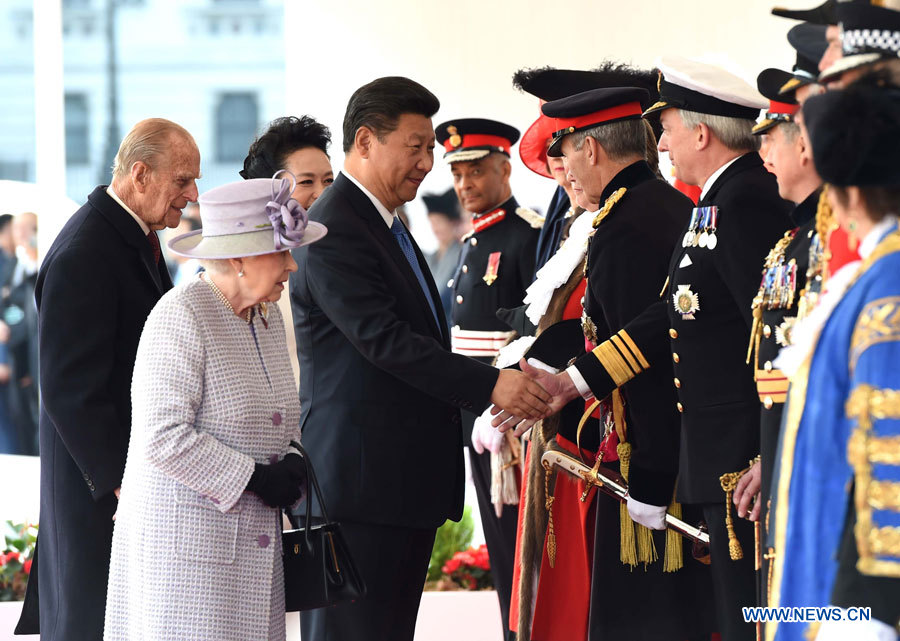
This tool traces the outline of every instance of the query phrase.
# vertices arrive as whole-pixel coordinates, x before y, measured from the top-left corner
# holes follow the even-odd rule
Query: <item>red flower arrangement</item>
[[[5,524],[5,532],[0,541],[0,583],[0,601],[12,601],[24,599],[25,590],[32,566],[37,530],[36,526],[27,524],[15,524],[8,520]]]
[[[485,590],[493,588],[492,579],[490,572],[490,561],[486,545],[483,544],[477,548],[471,547],[469,549],[457,552],[442,567],[442,573],[463,589],[468,590]]]

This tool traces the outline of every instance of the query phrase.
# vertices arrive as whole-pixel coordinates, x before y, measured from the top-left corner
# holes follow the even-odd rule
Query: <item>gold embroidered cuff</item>
[[[592,351],[617,386],[621,386],[649,367],[649,363],[633,341],[623,329]]]

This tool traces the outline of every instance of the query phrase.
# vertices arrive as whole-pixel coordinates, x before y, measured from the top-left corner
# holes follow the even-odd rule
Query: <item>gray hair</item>
[[[120,179],[126,176],[136,162],[142,162],[154,169],[159,158],[166,150],[172,136],[179,136],[193,143],[193,138],[188,131],[176,123],[162,118],[150,118],[139,122],[132,128],[122,141],[115,157],[112,169],[114,179]]]
[[[690,129],[694,129],[701,124],[705,124],[717,139],[730,150],[743,152],[752,151],[758,151],[760,147],[759,137],[752,134],[752,129],[755,124],[754,120],[701,113],[687,110],[679,109],[684,126]]]
[[[609,159],[615,162],[625,160],[631,157],[636,156],[646,159],[647,136],[644,124],[641,119],[629,119],[599,125],[571,133],[574,150],[581,150],[587,137],[593,138],[603,148]]]
[[[230,270],[233,269],[228,259],[201,259],[199,261],[204,270],[211,274],[222,275],[228,274]]]
[[[801,132],[800,126],[794,121],[782,121],[777,126],[781,128],[785,141],[790,142],[794,142],[800,134]]]

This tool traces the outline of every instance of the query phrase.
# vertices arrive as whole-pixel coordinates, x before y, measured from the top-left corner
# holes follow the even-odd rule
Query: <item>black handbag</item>
[[[293,528],[282,532],[285,597],[286,612],[307,610],[329,606],[345,601],[352,601],[365,597],[366,586],[353,561],[341,531],[340,524],[328,518],[324,501],[308,454],[298,443],[292,442],[303,458],[307,471],[308,493],[306,500],[305,527],[299,527],[296,518],[289,510],[284,510]],[[311,512],[313,494],[318,501],[324,523],[312,525]]]

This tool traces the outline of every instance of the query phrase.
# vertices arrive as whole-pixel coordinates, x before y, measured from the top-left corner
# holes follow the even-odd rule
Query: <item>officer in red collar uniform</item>
[[[496,317],[498,308],[512,308],[521,305],[527,286],[532,283],[538,235],[543,219],[533,211],[520,207],[512,195],[509,180],[511,170],[510,149],[520,136],[514,127],[493,120],[472,118],[448,121],[436,127],[437,142],[445,147],[444,159],[450,164],[454,188],[462,207],[473,214],[473,231],[463,237],[463,250],[455,276],[448,284],[453,290],[451,333],[453,351],[492,363],[498,351],[513,335],[508,326]],[[485,537],[491,561],[491,569],[500,602],[504,629],[507,629],[513,571],[518,505],[504,505],[499,519],[491,502],[491,468],[490,451],[478,455],[470,448],[473,475]],[[464,440],[469,445],[475,415],[463,411]]]

